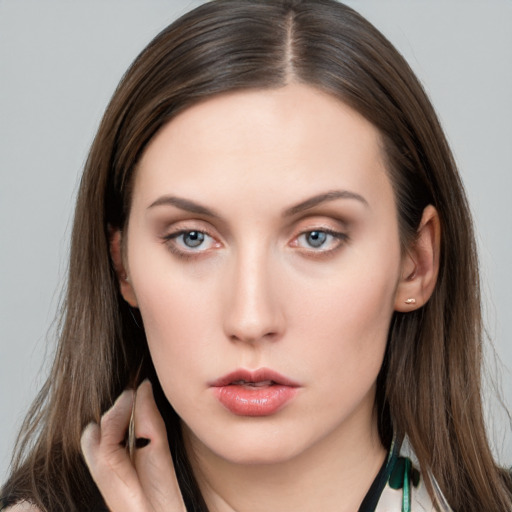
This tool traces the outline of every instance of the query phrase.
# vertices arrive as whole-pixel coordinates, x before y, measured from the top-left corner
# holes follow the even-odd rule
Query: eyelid
[[[199,258],[212,250],[222,246],[222,242],[219,241],[219,237],[214,235],[210,230],[203,227],[193,226],[180,226],[180,222],[177,226],[173,227],[170,231],[160,236],[162,241],[173,254],[184,259]],[[178,246],[175,240],[181,236],[192,232],[196,232],[201,233],[213,240],[213,247],[209,247],[202,249],[187,248],[182,246]]]
[[[332,228],[318,227],[302,230],[294,237],[295,240],[301,236],[315,232],[319,232],[324,233],[330,235],[336,239],[348,239],[348,234],[342,231],[334,230]]]
[[[294,236],[288,245],[311,257],[326,257],[334,253],[341,248],[350,240],[350,236],[344,231],[337,230],[330,227],[320,226],[312,226],[306,229],[302,229]],[[321,247],[317,248],[311,247],[303,247],[299,245],[299,241],[300,237],[307,235],[316,231],[324,233],[331,236],[335,239],[336,243],[334,247],[324,249]]]
[[[201,218],[188,218],[184,219],[173,219],[172,221],[168,221],[157,227],[157,233],[160,239],[169,239],[180,235],[181,234],[194,231],[203,233],[217,240],[220,238],[216,229],[212,227],[210,223]]]

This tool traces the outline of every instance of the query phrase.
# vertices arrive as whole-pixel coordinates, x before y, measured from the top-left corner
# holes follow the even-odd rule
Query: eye
[[[164,241],[168,244],[170,251],[179,256],[185,256],[205,252],[220,245],[212,236],[203,231],[195,230],[180,230],[164,237]]]
[[[342,243],[348,239],[348,235],[344,233],[325,229],[316,229],[301,233],[291,245],[296,247],[311,251],[320,252],[328,252],[336,249],[342,245]]]
[[[310,247],[318,248],[322,246],[327,240],[329,235],[323,231],[313,231],[304,234],[305,240]]]
[[[176,238],[180,239],[184,245],[189,248],[197,248],[203,244],[207,235],[199,231],[190,231],[181,234]]]

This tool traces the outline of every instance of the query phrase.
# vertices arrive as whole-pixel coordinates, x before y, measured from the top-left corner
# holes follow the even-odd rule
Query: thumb
[[[138,478],[124,446],[125,433],[130,420],[133,400],[133,391],[125,391],[117,400],[110,410],[104,414],[99,425],[94,423],[90,424],[84,429],[81,440],[81,445],[83,454],[92,476],[102,495],[112,511],[121,512],[145,512],[149,511],[146,500],[142,493]]]

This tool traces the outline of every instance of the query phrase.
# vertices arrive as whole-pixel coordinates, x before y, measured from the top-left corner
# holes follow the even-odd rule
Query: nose
[[[279,299],[279,284],[274,277],[277,273],[276,264],[272,262],[270,257],[260,250],[246,250],[243,254],[239,254],[230,276],[229,289],[226,294],[224,328],[226,334],[229,340],[254,343],[262,340],[275,341],[283,335],[285,323],[282,304]]]

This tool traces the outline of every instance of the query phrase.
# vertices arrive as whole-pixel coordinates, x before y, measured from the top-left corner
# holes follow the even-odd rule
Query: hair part
[[[308,84],[330,94],[360,113],[379,130],[397,205],[397,213],[403,247],[414,240],[424,207],[432,203],[439,213],[442,233],[440,269],[437,286],[429,303],[413,313],[394,313],[383,367],[378,378],[377,407],[380,435],[387,445],[393,432],[407,433],[422,468],[434,477],[453,509],[468,512],[508,509],[512,504],[510,478],[496,466],[487,442],[482,412],[480,381],[482,335],[478,265],[470,213],[456,166],[432,106],[412,70],[387,39],[355,11],[333,0],[216,0],[197,7],[161,32],[142,52],[124,76],[105,113],[86,163],[78,196],[73,229],[68,283],[59,345],[50,375],[24,423],[11,476],[2,492],[13,501],[27,498],[43,510],[70,512],[87,509],[101,499],[80,453],[80,434],[87,423],[98,420],[126,386],[135,384],[137,372],[153,381],[157,403],[165,420],[180,485],[188,510],[207,511],[184,450],[179,419],[164,396],[152,365],[143,329],[134,323],[134,313],[119,294],[116,274],[109,257],[109,228],[123,229],[129,216],[132,188],[139,158],[158,130],[185,109],[218,94],[245,89],[279,88],[293,81]]]

